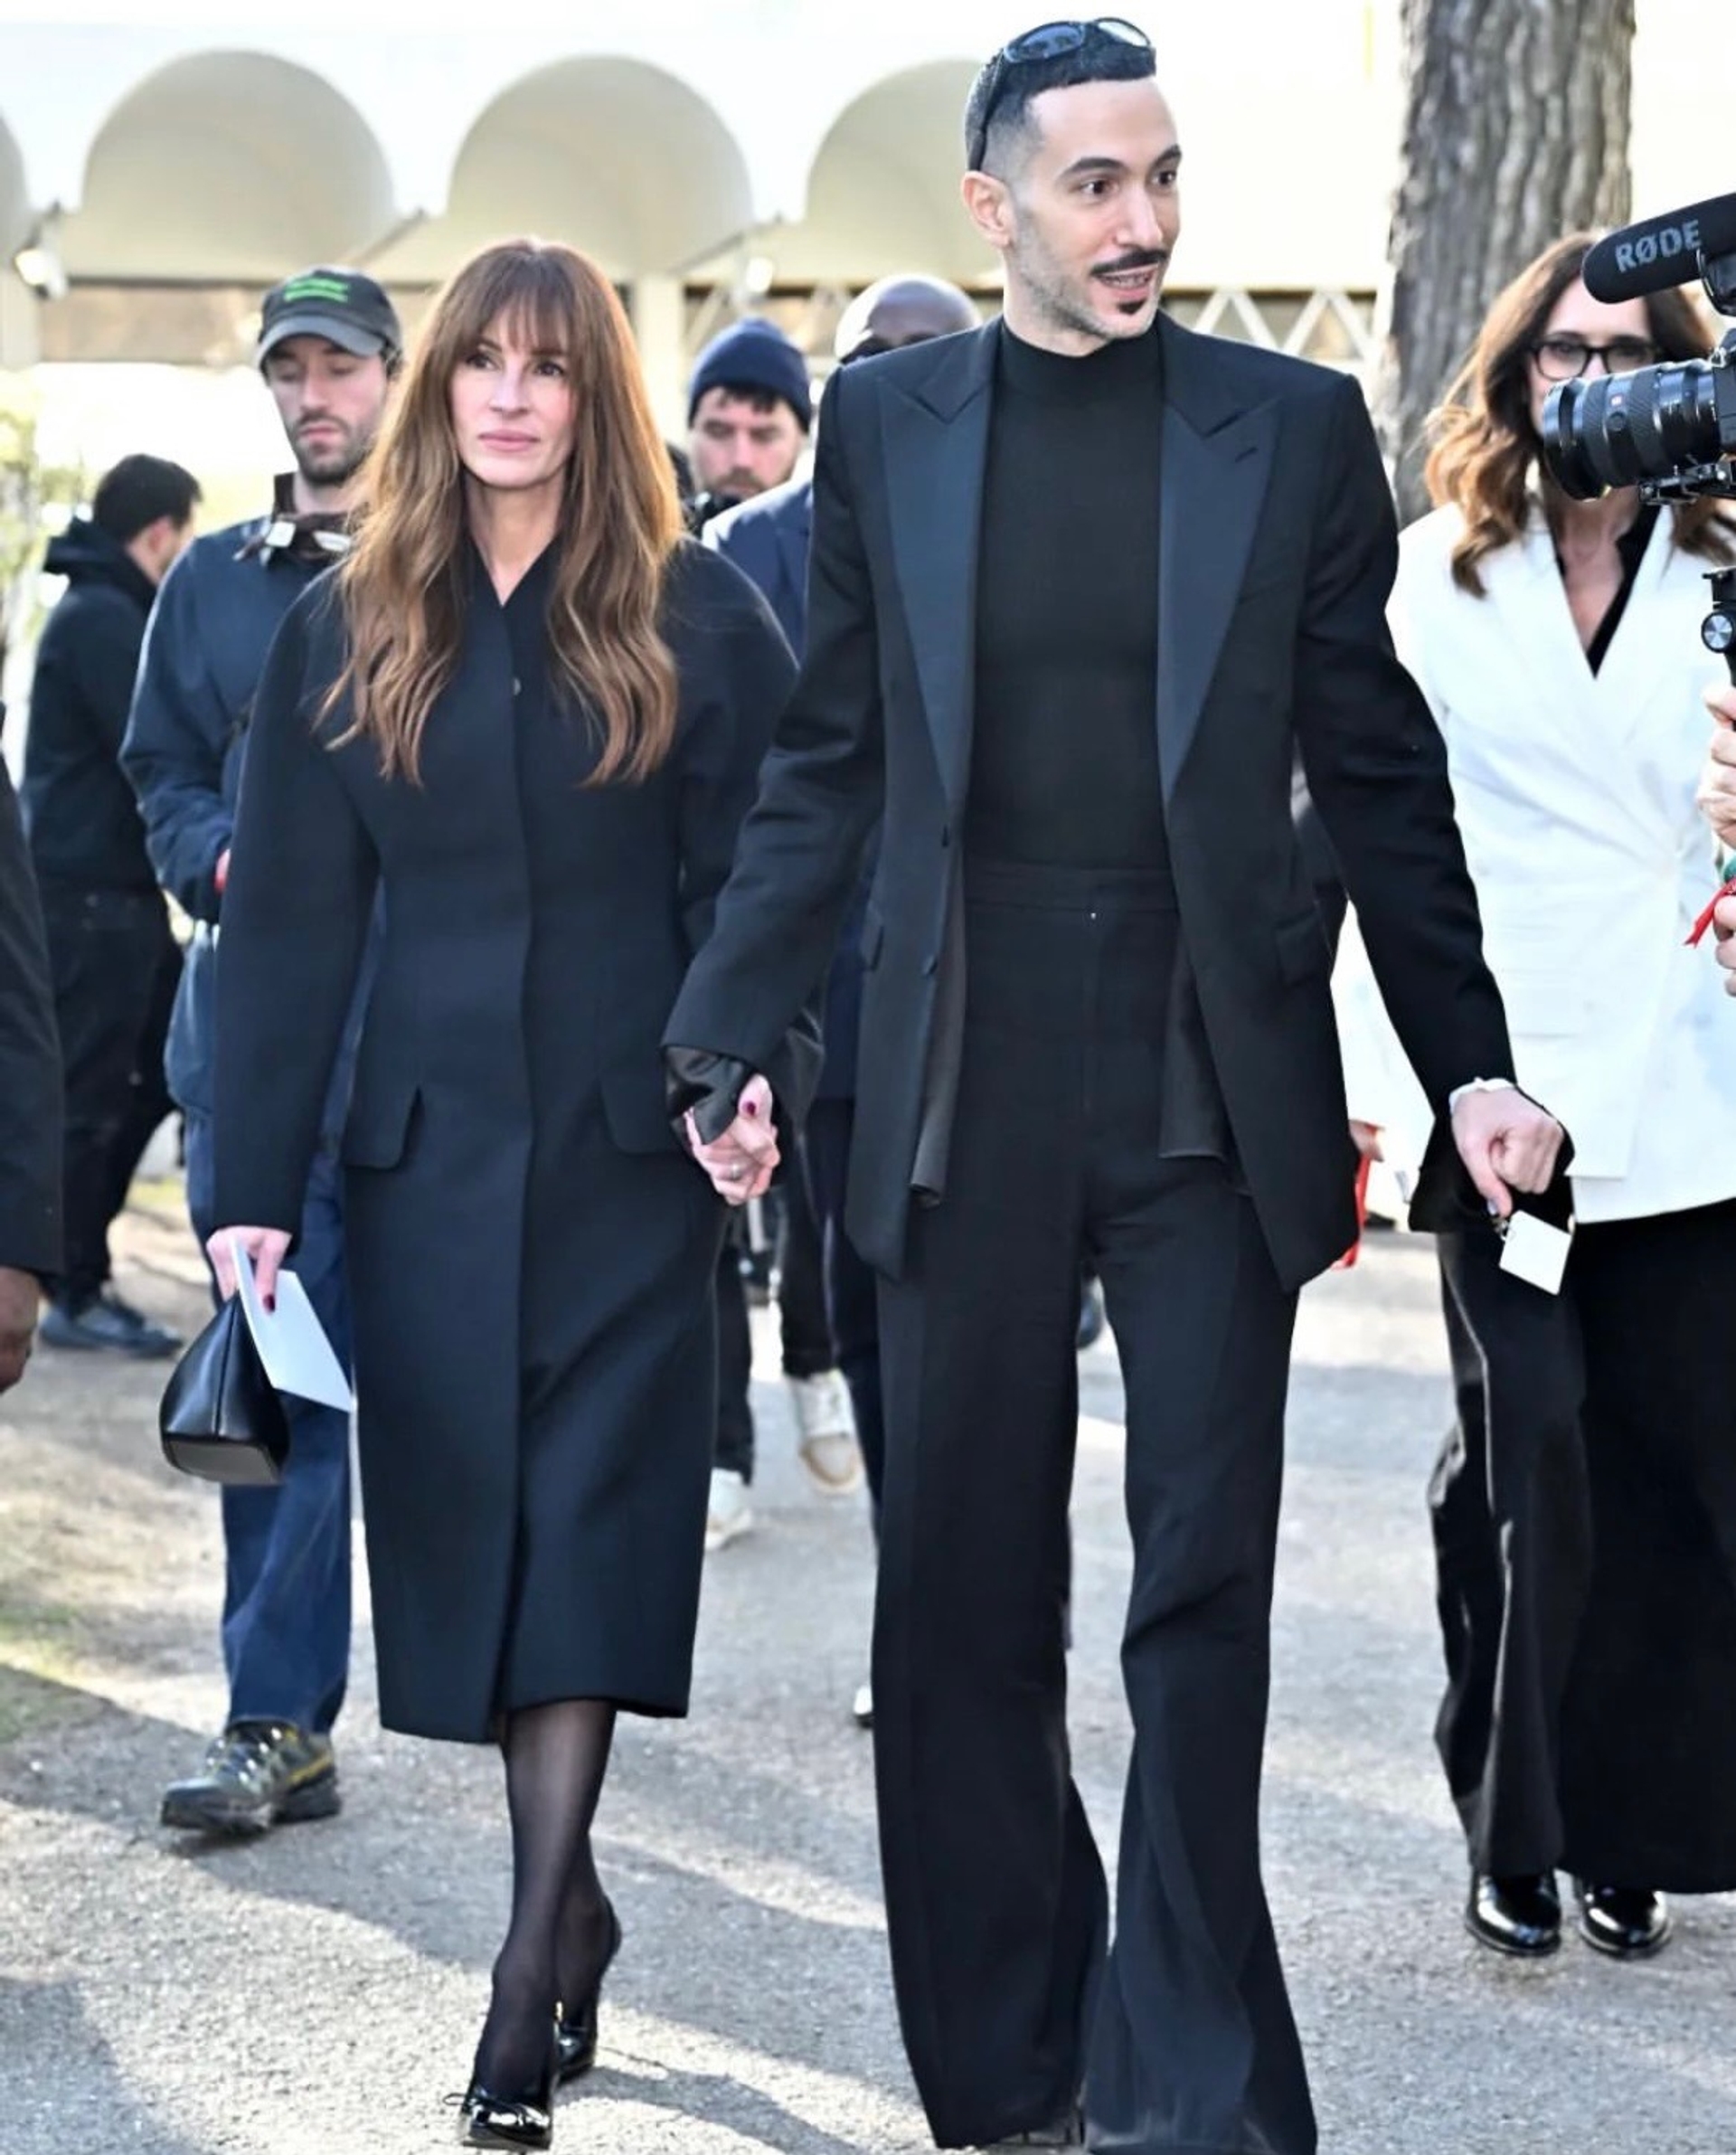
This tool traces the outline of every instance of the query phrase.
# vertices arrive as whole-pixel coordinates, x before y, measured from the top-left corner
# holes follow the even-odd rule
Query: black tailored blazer
[[[0,1267],[51,1276],[61,1264],[61,1073],[52,993],[38,894],[10,778],[0,761]]]
[[[1289,808],[1296,751],[1363,922],[1372,960],[1402,1043],[1438,1111],[1457,1084],[1513,1067],[1501,998],[1481,956],[1480,922],[1453,813],[1443,744],[1421,695],[1394,656],[1383,618],[1397,557],[1392,500],[1361,392],[1344,376],[1263,350],[1189,333],[1165,318],[1158,634],[1154,713],[1184,942],[1165,1106],[1165,1151],[1227,1150],[1249,1188],[1280,1277],[1297,1285],[1340,1255],[1354,1229],[1344,1086],[1328,990],[1329,953]],[[833,383],[816,452],[807,650],[707,947],[687,978],[665,1038],[761,1064],[827,958],[863,835],[884,810],[881,855],[863,940],[867,966],[848,1228],[863,1255],[889,1274],[901,1270],[910,1197],[943,1194],[964,1008],[961,845],[972,738],[976,562],[998,325],[849,368]]]

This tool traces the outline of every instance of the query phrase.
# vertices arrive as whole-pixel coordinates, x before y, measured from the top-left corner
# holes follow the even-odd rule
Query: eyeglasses
[[[1005,86],[1008,71],[1023,64],[1050,60],[1081,48],[1094,32],[1101,32],[1131,47],[1154,50],[1147,33],[1125,19],[1110,17],[1086,21],[1059,21],[1043,24],[1015,38],[995,53],[989,63],[989,81],[978,121],[967,146],[968,169],[977,172],[983,168],[990,124]]]
[[[1547,379],[1559,382],[1582,377],[1594,359],[1600,362],[1606,375],[1632,371],[1650,365],[1658,358],[1658,346],[1649,340],[1635,337],[1617,337],[1599,345],[1575,336],[1562,334],[1543,338],[1531,348],[1540,372]]]

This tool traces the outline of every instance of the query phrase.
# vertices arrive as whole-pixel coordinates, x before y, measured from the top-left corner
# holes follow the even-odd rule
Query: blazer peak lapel
[[[987,330],[937,346],[942,371],[907,383],[895,378],[884,386],[883,441],[894,564],[926,714],[948,808],[956,815],[962,807],[968,781],[973,711],[977,564],[991,399],[995,332]]]
[[[1242,409],[1226,421],[1203,431],[1187,401],[1176,395],[1174,342],[1165,346],[1170,364],[1162,440],[1157,681],[1157,729],[1165,799],[1171,799],[1196,733],[1241,590],[1269,482],[1275,431],[1274,408],[1269,403]]]

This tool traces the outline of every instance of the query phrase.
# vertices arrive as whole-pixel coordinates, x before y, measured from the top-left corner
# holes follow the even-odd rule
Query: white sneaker
[[[787,1377],[797,1422],[798,1456],[815,1489],[826,1496],[844,1496],[854,1492],[862,1483],[863,1471],[848,1390],[840,1373],[835,1369],[807,1377]]]
[[[853,1699],[852,1716],[857,1726],[865,1730],[873,1726],[873,1706],[871,1682],[864,1682],[857,1687]]]
[[[731,1470],[713,1469],[712,1472],[704,1544],[706,1554],[715,1553],[750,1531],[753,1522],[747,1485],[741,1474]]]

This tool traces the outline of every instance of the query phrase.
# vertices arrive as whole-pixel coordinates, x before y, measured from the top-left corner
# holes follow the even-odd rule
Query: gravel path
[[[0,1410],[0,2155],[323,2155],[337,2145],[416,2155],[455,2138],[441,2096],[462,2087],[505,1905],[506,1850],[497,1763],[488,1754],[382,1736],[373,1718],[367,1640],[340,1735],[344,1815],[240,1847],[181,1846],[154,1824],[161,1784],[191,1764],[222,1706],[213,1631],[221,1569],[214,1501],[160,1466],[153,1438],[156,1372],[41,1356]],[[1448,1404],[1430,1268],[1422,1249],[1389,1236],[1307,1298],[1294,1396],[1267,1816],[1269,1878],[1315,2074],[1327,2155],[1734,2155],[1736,1902],[1684,1904],[1674,1947],[1652,1965],[1611,1967],[1573,1945],[1544,1968],[1510,1967],[1475,1949],[1458,1926],[1463,1863],[1429,1741],[1438,1681],[1422,1487]],[[693,1718],[683,1727],[626,1724],[599,1828],[602,1861],[628,1935],[605,2007],[600,2069],[562,2108],[556,2141],[571,2155],[709,2155],[765,2148],[801,2155],[896,2155],[929,2145],[903,2068],[885,1973],[866,1742],[846,1713],[864,1665],[869,1608],[867,1523],[857,1504],[825,1505],[801,1486],[774,1363],[758,1388],[764,1454],[757,1533],[710,1564]],[[1086,1798],[1109,1846],[1127,1743],[1115,1655],[1127,1567],[1118,1493],[1119,1388],[1108,1344],[1086,1356],[1077,1525],[1076,1747]],[[165,1198],[127,1219],[127,1285],[153,1312],[192,1328],[201,1318],[198,1271]]]

